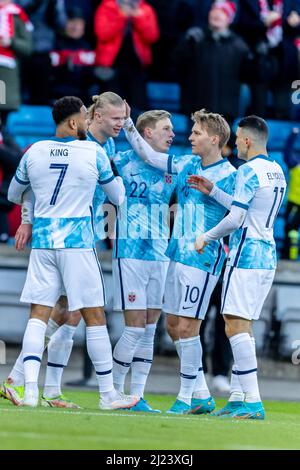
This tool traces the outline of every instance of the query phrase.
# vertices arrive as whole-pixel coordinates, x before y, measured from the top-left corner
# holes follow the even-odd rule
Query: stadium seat
[[[300,332],[300,308],[289,308],[284,311],[282,318],[280,331],[279,348],[279,353],[281,357],[287,358],[291,359],[292,355],[297,347],[299,351],[300,342],[299,344]]]
[[[246,115],[248,107],[249,107],[251,100],[251,94],[249,86],[246,84],[241,84],[239,102],[239,115],[242,116]]]
[[[12,112],[9,114],[7,122],[7,129],[10,134],[13,135],[16,141],[21,148],[25,148],[29,145],[37,141],[54,135],[55,129],[55,125],[52,116],[51,108],[47,106],[42,106],[22,105],[18,111]]]
[[[149,82],[147,85],[147,91],[148,105],[150,109],[165,109],[170,112],[175,111],[179,111],[180,105],[180,86],[176,83]]]

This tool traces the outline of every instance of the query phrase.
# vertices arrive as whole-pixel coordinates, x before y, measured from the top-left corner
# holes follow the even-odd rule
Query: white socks
[[[190,338],[180,339],[180,361],[181,365],[180,369],[181,385],[179,393],[177,398],[182,401],[190,405],[197,377],[200,362],[201,358],[201,352],[200,337],[196,336]]]
[[[49,318],[46,331],[45,336],[50,339],[51,337],[60,327],[53,319]]]
[[[237,368],[236,364],[233,364],[232,369],[230,387],[230,396],[228,401],[230,402],[235,401],[244,401],[244,394],[239,380],[239,376],[237,373]]]
[[[156,324],[147,324],[145,328],[145,332],[138,342],[137,347],[134,353],[131,366],[131,388],[130,393],[139,397],[143,397],[146,383],[149,374],[153,359],[154,341],[155,334],[156,328]]]
[[[21,350],[21,351],[13,367],[13,368],[8,377],[13,380],[13,385],[16,386],[24,386],[24,378],[23,355],[23,350]],[[48,322],[48,323],[45,334],[45,343],[49,342],[49,339],[52,334],[59,328],[59,326],[55,321],[50,318]],[[48,337],[48,342],[47,340]]]
[[[258,387],[257,376],[257,362],[254,342],[248,333],[243,333],[232,336],[229,340],[231,344],[236,372],[243,393],[244,393],[246,402],[252,403],[261,401]]]
[[[41,320],[33,318],[29,320],[24,334],[23,343],[23,359],[25,382],[25,399],[28,392],[36,396],[38,395],[38,378],[44,346],[45,333],[47,325]]]
[[[198,371],[193,393],[193,398],[204,399],[210,398],[210,393],[208,389],[203,369],[202,364],[202,349],[201,340],[200,342],[200,360],[198,366]]]
[[[68,363],[73,345],[73,336],[76,330],[76,327],[64,324],[52,335],[48,347],[48,359],[44,391],[43,395],[48,398],[54,398],[59,396],[62,394],[61,389],[61,380],[64,368]]]
[[[110,392],[114,390],[112,372],[112,356],[111,345],[106,326],[92,326],[86,328],[87,351],[95,369],[98,383],[100,395],[104,392]]]
[[[124,392],[124,386],[125,378],[128,372],[132,362],[139,341],[145,332],[145,328],[131,327],[126,326],[123,332],[114,349],[113,356],[113,378],[115,389],[121,392]]]

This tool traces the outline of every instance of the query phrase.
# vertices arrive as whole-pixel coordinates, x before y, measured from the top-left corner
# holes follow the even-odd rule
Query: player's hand
[[[191,188],[195,189],[201,192],[206,195],[209,195],[214,185],[211,181],[206,178],[202,176],[196,175],[191,175],[188,179],[187,181]]]
[[[199,254],[203,254],[205,246],[207,246],[208,243],[204,241],[204,234],[202,234],[196,238],[195,245],[195,249]]]
[[[125,118],[126,119],[128,119],[130,117],[131,113],[131,109],[129,105],[125,99],[124,101],[126,111]]]
[[[15,246],[17,251],[20,251],[25,249],[27,242],[29,242],[32,236],[32,224],[21,224],[18,229],[15,235]]]

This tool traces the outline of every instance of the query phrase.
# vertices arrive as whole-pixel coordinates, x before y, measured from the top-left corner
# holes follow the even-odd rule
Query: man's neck
[[[107,136],[105,136],[93,122],[89,127],[89,131],[96,140],[101,144],[105,144],[107,140]]]
[[[79,138],[78,137],[76,132],[69,129],[64,126],[58,126],[56,129],[55,137],[62,138],[71,137],[75,139]]]
[[[212,152],[204,156],[205,155],[201,155],[201,162],[204,167],[211,165],[218,162],[218,161],[222,160],[222,156],[220,150],[216,151],[212,151]]]
[[[254,147],[248,150],[247,159],[246,161],[248,161],[259,155],[263,155],[268,156],[267,150],[266,147]]]

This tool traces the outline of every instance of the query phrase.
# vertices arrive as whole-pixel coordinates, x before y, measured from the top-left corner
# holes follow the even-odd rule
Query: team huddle
[[[265,299],[272,285],[276,267],[276,248],[273,236],[273,226],[284,197],[286,184],[282,168],[267,155],[268,128],[264,120],[256,116],[248,116],[239,122],[236,138],[238,157],[246,162],[237,170],[220,153],[230,137],[230,127],[221,115],[200,110],[192,115],[193,126],[189,139],[192,149],[191,155],[176,157],[169,152],[174,136],[171,114],[163,110],[147,111],[139,116],[135,126],[130,116],[130,107],[118,95],[108,92],[95,97],[88,111],[78,97],[63,97],[54,104],[53,117],[56,124],[56,137],[33,144],[24,154],[9,188],[8,199],[22,206],[22,222],[16,234],[16,247],[21,250],[32,237],[29,265],[21,301],[31,304],[31,313],[24,336],[22,350],[0,393],[17,405],[36,407],[39,402],[38,378],[44,347],[48,348],[48,360],[42,406],[79,408],[61,393],[61,377],[70,356],[76,327],[82,317],[86,324],[87,350],[96,372],[100,396],[99,409],[127,409],[131,411],[157,413],[143,397],[152,362],[156,325],[162,309],[167,315],[167,330],[175,345],[180,361],[180,390],[174,403],[167,412],[175,414],[208,414],[243,419],[264,419],[265,414],[258,387],[255,342],[252,331],[252,321],[258,319]],[[229,400],[223,408],[215,411],[215,403],[208,389],[202,367],[202,351],[199,330],[226,258],[223,237],[230,235],[229,250],[223,282],[221,310],[234,359]],[[106,235],[105,200],[117,207],[114,234],[113,261],[114,309],[124,311],[125,328],[113,351],[107,331],[104,308],[106,302],[103,277],[94,244]],[[122,128],[132,149],[116,153],[113,138],[118,136]],[[177,201],[172,234],[169,225],[169,205],[174,192]],[[130,395],[124,395],[124,382],[130,368],[131,372]]]

